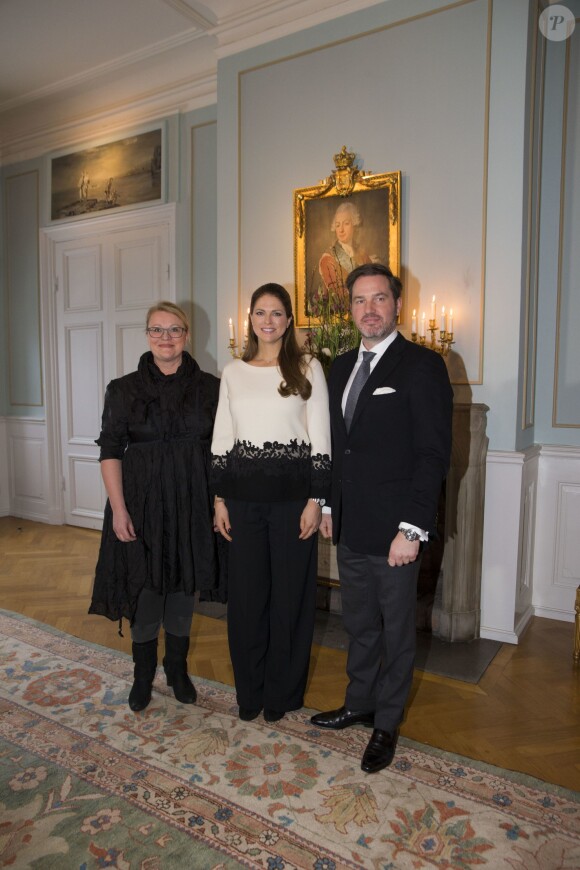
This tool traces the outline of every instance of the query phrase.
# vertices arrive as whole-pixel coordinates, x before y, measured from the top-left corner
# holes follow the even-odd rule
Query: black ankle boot
[[[187,655],[189,648],[189,636],[180,637],[165,633],[165,653],[163,664],[167,680],[167,685],[171,687],[177,700],[185,704],[194,704],[197,698],[197,692],[187,673]]]
[[[128,702],[132,711],[141,711],[147,707],[151,699],[152,686],[155,676],[157,664],[157,639],[143,643],[133,642],[132,647],[134,666],[134,682],[130,692]]]

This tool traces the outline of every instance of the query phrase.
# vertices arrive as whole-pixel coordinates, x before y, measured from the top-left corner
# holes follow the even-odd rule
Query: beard
[[[385,338],[393,332],[396,328],[396,317],[390,321],[381,320],[371,323],[366,323],[364,320],[358,327],[363,338],[381,340]]]

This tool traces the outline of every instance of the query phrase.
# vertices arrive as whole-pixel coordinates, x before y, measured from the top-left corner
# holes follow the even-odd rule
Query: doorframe
[[[156,224],[166,223],[169,229],[170,287],[172,298],[176,298],[175,278],[176,274],[176,207],[175,202],[160,206],[153,206],[135,211],[96,217],[73,223],[39,229],[40,294],[42,358],[44,374],[47,457],[47,477],[46,481],[48,517],[49,524],[62,525],[65,517],[60,416],[61,395],[58,374],[58,342],[55,273],[55,248],[58,243],[77,240],[103,233],[143,228]]]

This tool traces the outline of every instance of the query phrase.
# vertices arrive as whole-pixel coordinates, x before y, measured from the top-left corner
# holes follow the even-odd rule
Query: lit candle
[[[420,326],[420,337],[425,337],[425,327],[426,315],[424,311],[422,314]]]
[[[436,314],[436,299],[435,295],[433,295],[431,305],[431,320],[435,322]]]
[[[440,324],[440,331],[445,332],[446,330],[446,321],[445,310],[445,306],[442,307],[442,308]]]
[[[234,327],[233,325],[232,318],[229,318],[229,337],[231,341],[234,341],[235,339]]]
[[[413,309],[412,318],[412,333],[416,333],[417,331],[417,324],[416,309]]]
[[[453,333],[453,309],[450,309],[450,311],[448,321],[448,329],[449,333]]]

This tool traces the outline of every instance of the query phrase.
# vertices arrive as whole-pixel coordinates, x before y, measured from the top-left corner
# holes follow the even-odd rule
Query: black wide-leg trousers
[[[299,521],[306,501],[274,502],[250,502],[227,499],[232,539],[229,556],[228,605],[228,636],[239,707],[250,709],[267,709],[286,712],[302,707],[307,679],[315,616],[317,563],[317,534],[304,541],[299,540]]]

